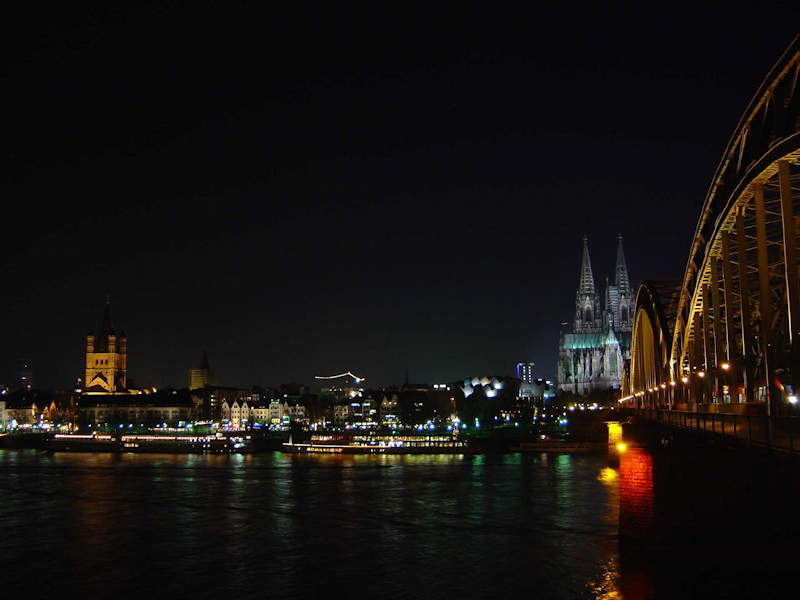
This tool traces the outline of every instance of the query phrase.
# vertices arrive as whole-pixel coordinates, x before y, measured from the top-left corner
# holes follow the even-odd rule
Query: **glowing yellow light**
[[[674,386],[673,387],[676,385],[676,382],[674,381],[670,381],[670,386]]]
[[[618,474],[616,470],[608,467],[602,469],[600,474],[598,478],[601,482],[608,483],[614,482],[617,478]]]
[[[727,362],[723,362],[720,366],[723,370],[729,370],[731,365]]]
[[[688,383],[689,379],[688,377],[684,376],[681,380],[684,384]]]
[[[663,389],[667,388],[666,387],[666,384],[662,383],[660,387]]]
[[[700,371],[696,374],[698,374],[698,376],[702,378],[705,377],[705,373],[704,371]]]
[[[626,451],[627,449],[627,444],[623,442],[616,443],[616,447],[617,451],[621,453]]]
[[[621,441],[623,432],[621,424],[618,422],[607,422],[609,444],[615,444]]]

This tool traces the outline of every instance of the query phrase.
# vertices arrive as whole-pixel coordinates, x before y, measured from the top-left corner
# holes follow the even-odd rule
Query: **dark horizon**
[[[518,361],[535,361],[540,375],[554,380],[560,322],[572,322],[583,235],[588,235],[596,284],[613,275],[617,233],[623,235],[631,280],[681,278],[699,210],[727,140],[765,74],[797,33],[798,9],[754,4],[752,8],[699,8],[654,16],[645,9],[575,9],[434,7],[424,11],[401,7],[272,10],[269,14],[156,7],[39,14],[20,18],[10,55],[17,59],[4,78],[13,98],[5,119],[7,175],[1,183],[7,209],[0,259],[4,281],[0,383],[10,383],[16,358],[31,359],[37,387],[68,388],[81,373],[85,334],[98,326],[107,294],[111,294],[115,326],[129,337],[129,377],[141,385],[185,387],[189,370],[207,349],[219,385],[313,383],[313,375],[354,371],[373,388],[402,381],[443,382],[483,374],[511,374]],[[771,11],[770,32],[759,36],[753,28],[753,13]]]

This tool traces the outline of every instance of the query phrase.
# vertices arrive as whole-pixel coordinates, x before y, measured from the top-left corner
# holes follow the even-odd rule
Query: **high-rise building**
[[[111,318],[110,299],[107,299],[101,326],[96,335],[90,331],[86,338],[86,351],[84,392],[88,394],[104,394],[129,393],[127,386],[127,338],[124,332],[117,334],[112,325]]]
[[[212,383],[211,371],[206,351],[204,350],[200,361],[195,368],[190,369],[189,378],[189,389],[194,390],[204,388]]]
[[[610,284],[607,278],[604,299],[604,306],[601,312],[601,298],[596,289],[590,258],[587,237],[583,238],[583,251],[572,331],[561,335],[558,369],[558,389],[583,395],[596,391],[612,389],[619,389],[626,361],[630,360],[633,292],[631,288],[622,243],[622,236],[619,234],[615,270],[614,283]]]
[[[526,383],[532,383],[534,379],[533,368],[534,370],[535,363],[531,362],[521,362],[516,364],[516,377],[522,381]]]

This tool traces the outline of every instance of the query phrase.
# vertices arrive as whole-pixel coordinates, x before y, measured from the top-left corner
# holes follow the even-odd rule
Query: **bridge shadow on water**
[[[634,437],[647,442],[639,446],[633,443],[620,457],[620,540],[619,591],[625,599],[686,598],[774,598],[791,596],[800,572],[797,553],[800,536],[797,509],[800,498],[800,464],[787,457],[699,444],[696,439],[651,431],[632,432]]]

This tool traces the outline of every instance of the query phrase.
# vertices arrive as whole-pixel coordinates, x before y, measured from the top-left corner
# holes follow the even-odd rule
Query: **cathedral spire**
[[[588,246],[588,237],[584,235],[583,240],[583,251],[578,295],[595,295],[595,287]]]
[[[615,274],[615,285],[622,291],[626,291],[630,289],[630,283],[623,248],[622,235],[618,234],[618,243]]]

